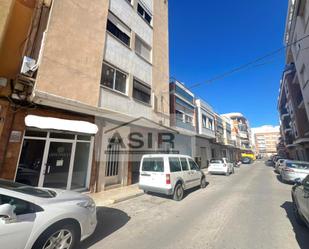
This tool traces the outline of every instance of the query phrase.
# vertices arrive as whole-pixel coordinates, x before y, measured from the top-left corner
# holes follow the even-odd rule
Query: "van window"
[[[144,158],[143,161],[142,167],[142,171],[162,172],[164,172],[164,161],[162,157],[157,157],[159,158]]]
[[[195,162],[191,159],[189,157],[188,161],[189,159],[189,162],[191,170],[199,170],[199,168]]]
[[[188,171],[189,169],[189,168],[186,158],[181,158],[180,161],[181,159],[182,170],[184,171]]]
[[[170,157],[169,160],[170,168],[170,172],[178,172],[182,170],[181,167],[181,165],[178,157]]]

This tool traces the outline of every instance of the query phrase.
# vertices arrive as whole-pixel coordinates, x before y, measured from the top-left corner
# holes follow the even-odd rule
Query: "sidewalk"
[[[126,186],[99,192],[100,193],[92,193],[88,195],[95,201],[95,202],[97,206],[107,206],[124,201],[130,199],[143,195],[144,193],[142,190],[138,189],[138,184],[134,184],[132,185]],[[208,173],[207,169],[202,169],[206,176]]]
[[[133,198],[143,195],[144,193],[142,190],[138,189],[138,184],[134,184],[128,186],[112,189],[104,191],[97,193],[92,193],[88,195],[95,201],[95,202],[97,206],[107,206],[120,202]]]

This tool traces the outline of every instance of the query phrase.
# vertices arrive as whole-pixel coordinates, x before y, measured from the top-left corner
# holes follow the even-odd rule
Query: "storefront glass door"
[[[69,142],[50,142],[48,154],[47,159],[43,173],[43,187],[50,187],[54,188],[67,189],[68,180],[70,165],[71,165],[72,149],[73,143]]]
[[[24,138],[18,166],[16,174],[15,181],[34,186],[66,189],[79,190],[77,191],[88,189],[90,182],[90,175],[91,171],[93,143],[94,137],[89,135],[82,135],[67,133],[31,130],[26,132]]]

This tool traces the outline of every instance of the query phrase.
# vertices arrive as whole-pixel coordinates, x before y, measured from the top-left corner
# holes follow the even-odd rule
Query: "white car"
[[[230,161],[226,158],[221,158],[223,159],[211,159],[210,162],[208,169],[208,172],[211,174],[224,174],[228,176],[229,175],[232,173],[234,173],[234,167],[233,163],[229,162]]]
[[[69,191],[52,189],[38,188],[0,179],[0,247],[7,249],[53,249],[58,248],[69,249],[76,248],[79,242],[91,235],[95,230],[97,222],[95,204],[91,198],[85,195]]]
[[[289,182],[294,183],[296,179],[299,179],[301,181],[305,179],[309,173],[309,162],[290,160],[285,160],[283,164],[282,168],[280,172],[280,175],[283,182]]]
[[[207,184],[206,181],[206,177],[199,167],[191,157],[185,155],[165,154],[155,154],[151,155],[143,155],[140,165],[140,169],[139,188],[146,192],[151,192],[160,193],[168,195],[172,195],[174,200],[179,201],[183,198],[184,190],[186,190],[198,186],[205,188]]]
[[[276,162],[275,167],[275,172],[279,174],[281,174],[281,171],[284,166],[284,161],[285,163],[286,159],[280,159]]]

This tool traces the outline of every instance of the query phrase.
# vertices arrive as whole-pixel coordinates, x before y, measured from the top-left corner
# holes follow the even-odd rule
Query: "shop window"
[[[126,92],[127,75],[126,74],[111,66],[104,63],[103,62],[101,81],[101,85],[102,85],[111,89],[114,90],[118,91],[125,94]]]
[[[151,96],[151,88],[149,86],[145,86],[147,85],[141,83],[135,79],[134,78],[133,85],[133,98],[140,101],[145,103],[150,104]]]
[[[135,44],[135,49],[136,53],[145,59],[150,62],[151,60],[151,47],[147,44],[140,38],[137,36],[136,35]]]
[[[144,20],[149,24],[151,24],[152,18],[151,14],[146,10],[146,8],[139,3],[138,2],[137,11]]]
[[[131,34],[131,30],[122,23],[117,17],[110,13],[109,12],[107,23],[107,31],[113,35],[115,37],[121,42],[127,46],[130,47]]]

